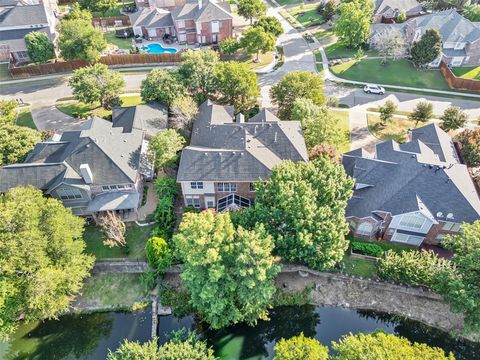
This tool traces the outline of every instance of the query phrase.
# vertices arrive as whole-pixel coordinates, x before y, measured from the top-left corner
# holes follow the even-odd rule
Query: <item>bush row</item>
[[[378,245],[374,243],[366,243],[353,241],[352,240],[351,245],[352,252],[370,256],[379,257],[383,255],[384,250]]]

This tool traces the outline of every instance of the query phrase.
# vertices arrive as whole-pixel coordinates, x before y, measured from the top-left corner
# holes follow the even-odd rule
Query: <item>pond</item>
[[[303,332],[306,336],[315,337],[327,346],[347,333],[370,332],[380,329],[405,337],[412,341],[422,342],[454,352],[456,359],[465,360],[480,359],[480,345],[462,340],[455,340],[443,332],[418,323],[375,312],[331,307],[306,306],[277,307],[270,312],[271,321],[260,321],[254,328],[243,325],[234,326],[218,331],[209,330],[203,323],[196,321],[191,317],[177,318],[173,316],[160,317],[159,326],[159,342],[164,343],[167,339],[165,334],[184,327],[196,330],[203,336],[214,349],[218,358],[228,360],[244,359],[252,360],[271,359],[275,342],[282,338],[289,338]],[[150,310],[131,313],[110,313],[64,316],[58,321],[48,321],[21,327],[9,344],[0,344],[0,359],[105,359],[109,348],[114,349],[125,338],[133,340],[145,341],[149,338],[151,329]]]

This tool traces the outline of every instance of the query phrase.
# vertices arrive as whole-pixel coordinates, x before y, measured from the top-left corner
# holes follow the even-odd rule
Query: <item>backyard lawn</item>
[[[393,120],[385,126],[382,126],[381,121],[379,116],[374,114],[367,114],[368,128],[371,134],[378,138],[382,140],[394,140],[400,143],[405,142],[406,136],[408,129],[412,129],[415,128],[415,121],[410,120],[406,118],[394,116]],[[419,123],[419,127],[423,125],[422,123]]]
[[[405,60],[388,61],[384,66],[379,59],[367,59],[369,58],[358,61],[353,60],[337,65],[331,66],[330,69],[334,74],[344,79],[368,82],[381,84],[414,87],[428,89],[449,90],[448,85],[441,73],[437,70],[433,70],[419,71],[414,68],[409,61]]]
[[[115,258],[143,259],[145,256],[145,244],[149,237],[153,227],[149,226],[141,227],[134,224],[127,224],[126,235],[127,247],[113,247],[111,248],[103,244],[105,237],[101,230],[95,226],[86,226],[83,238],[86,243],[86,252],[95,255],[96,259]]]
[[[115,31],[110,31],[103,34],[108,44],[114,45],[118,47],[120,49],[124,49],[128,50],[132,49],[132,38],[126,38],[128,39],[123,38],[119,38],[115,36]]]
[[[17,114],[16,125],[28,127],[36,130],[37,129],[33,121],[31,112],[29,108],[24,108],[26,109],[19,109]]]
[[[344,273],[351,275],[364,277],[367,278],[372,278],[376,277],[377,271],[377,267],[375,262],[373,261],[352,257],[346,254],[342,262],[344,269]]]
[[[467,79],[480,80],[480,67],[457,67],[452,69],[453,74],[458,77]]]
[[[106,118],[110,117],[112,113],[111,110],[106,110],[100,107],[98,103],[92,104],[87,104],[80,102],[69,102],[56,105],[57,109],[68,115],[79,118],[84,118],[95,115],[102,118]],[[120,97],[122,101],[122,106],[133,106],[138,105],[143,103],[139,95],[125,95]]]
[[[118,1],[115,7],[111,9],[110,9],[104,13],[100,12],[92,12],[93,17],[96,18],[105,17],[109,17],[124,16],[121,12],[122,7],[127,5],[131,5],[135,3],[133,2],[126,2]]]
[[[349,151],[350,149],[350,139],[349,114],[347,111],[337,110],[329,110],[339,119],[338,123],[338,127],[342,133],[344,140],[343,144],[338,148],[338,152],[341,154]]]
[[[318,4],[312,4],[308,5],[302,5],[288,9],[288,12],[300,22],[303,26],[308,27],[322,24],[326,22],[325,20],[317,11]]]

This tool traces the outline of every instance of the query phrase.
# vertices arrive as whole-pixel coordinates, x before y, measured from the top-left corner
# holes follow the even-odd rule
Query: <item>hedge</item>
[[[384,250],[378,245],[374,243],[367,243],[351,241],[351,246],[352,252],[370,256],[379,257],[383,255]]]

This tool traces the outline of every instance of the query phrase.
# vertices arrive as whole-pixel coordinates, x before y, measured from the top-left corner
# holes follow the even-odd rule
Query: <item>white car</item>
[[[382,95],[385,93],[385,89],[382,87],[378,85],[376,85],[366,84],[363,89],[365,93],[370,94],[370,93]]]

